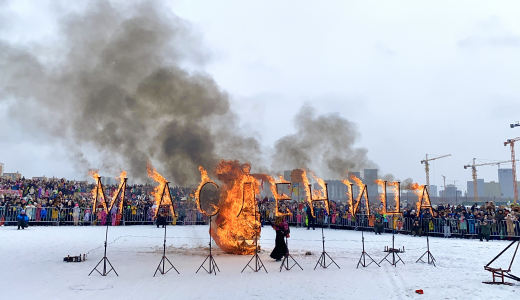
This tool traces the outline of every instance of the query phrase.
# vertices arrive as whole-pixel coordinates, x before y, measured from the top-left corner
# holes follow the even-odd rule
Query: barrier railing
[[[29,218],[29,225],[51,225],[55,226],[64,225],[97,226],[104,226],[108,222],[110,226],[131,225],[148,225],[155,224],[155,209],[150,208],[148,209],[124,208],[121,214],[117,209],[114,209],[108,214],[102,209],[92,213],[90,209],[78,208],[62,208],[47,207],[43,208],[26,208],[26,214]],[[208,218],[196,210],[181,210],[176,216],[172,216],[169,210],[161,212],[166,214],[166,223],[174,225],[208,225]],[[0,207],[0,224],[7,226],[12,226],[17,224],[17,216],[21,213],[22,207]]]
[[[29,218],[29,225],[44,226],[76,225],[87,226],[104,226],[108,223],[113,226],[138,225],[148,225],[155,224],[155,211],[152,207],[148,209],[124,208],[121,213],[115,209],[108,214],[103,209],[92,213],[90,209],[76,208],[66,208],[43,207],[39,208],[26,208],[26,214]],[[418,227],[414,225],[414,219],[405,217],[394,218],[390,214],[382,225],[384,232],[395,230],[400,233],[422,235],[428,232],[431,236],[448,237],[474,237],[480,234],[479,220],[471,219],[463,221],[447,218],[424,218],[419,220]],[[374,220],[366,215],[347,216],[341,215],[326,216],[318,213],[315,222],[315,227],[325,226],[332,229],[372,230],[375,224]],[[189,209],[178,211],[176,216],[172,216],[169,210],[162,211],[166,216],[166,223],[174,225],[208,225],[208,218],[196,210]],[[520,221],[490,221],[490,232],[492,238],[520,237]],[[21,211],[21,207],[0,207],[0,224],[7,226],[13,226],[17,224],[17,217]],[[290,226],[301,227],[307,226],[305,213],[301,214],[296,213],[286,218]],[[264,224],[270,224],[275,217],[266,211],[260,211],[261,217]]]

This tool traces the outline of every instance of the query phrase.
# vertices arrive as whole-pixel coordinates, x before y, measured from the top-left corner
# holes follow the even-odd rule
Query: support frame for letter
[[[392,249],[389,249],[388,254],[378,263],[380,264],[385,260],[389,263],[395,267],[397,267],[398,262],[405,264],[404,262],[396,251],[395,246],[395,234],[393,230],[392,239]],[[392,261],[388,260],[387,256],[392,255]],[[396,261],[396,255],[398,259]]]
[[[364,232],[362,229],[362,253],[357,265],[356,269],[358,268],[361,263],[362,268],[363,267],[367,267],[371,264],[374,263],[379,267],[380,267],[380,263],[379,265],[369,254],[365,252],[364,239]],[[367,261],[366,257],[367,257],[371,260],[370,261],[367,265],[366,261]]]
[[[109,220],[106,220],[106,229],[104,247],[104,255],[102,259],[98,263],[91,271],[88,275],[89,276],[95,271],[99,273],[102,276],[107,276],[112,270],[118,276],[119,276],[115,269],[107,257],[107,245]],[[117,192],[107,212],[107,216],[111,216],[110,212],[117,199],[121,194],[121,202],[124,201],[125,194],[127,178],[124,179]],[[97,177],[98,184],[96,188],[97,188],[96,195],[94,203],[96,204],[98,199],[99,193],[99,189],[101,189],[101,194],[103,195],[104,205],[106,208],[106,198],[103,187],[100,177]],[[96,268],[103,262],[103,272],[101,272]],[[107,272],[107,263],[111,267]],[[96,207],[94,207],[94,214]]]
[[[281,264],[279,271],[280,273],[284,267],[287,271],[288,271],[292,269],[293,267],[297,265],[302,271],[303,269],[298,263],[292,256],[289,251],[288,244],[288,240],[286,236],[285,239],[285,240],[287,248],[287,253],[284,257]],[[289,259],[292,259],[292,264],[290,267],[289,264]]]
[[[211,246],[212,240],[211,235],[210,233],[209,249],[209,254],[197,270],[196,273],[198,273],[201,268],[205,270],[208,274],[214,273],[216,277],[217,271],[220,272],[219,268],[214,259],[212,253],[212,244]],[[209,218],[210,228],[210,232],[211,232],[212,215],[210,215]],[[208,261],[208,269],[203,265],[207,262],[205,261]]]
[[[433,264],[436,268],[436,263],[435,265],[436,260],[430,251],[429,246],[429,229],[427,232],[427,248],[426,252],[415,262],[417,263],[420,261],[424,263],[426,263],[423,259],[424,256],[427,255],[427,263],[429,264]]]
[[[259,255],[258,254],[258,230],[256,222],[257,222],[257,210],[258,206],[256,202],[256,200],[253,196],[254,205],[255,231],[255,253],[248,262],[241,272],[242,274],[247,267],[248,267],[255,272],[259,272],[262,268],[264,269],[266,273],[268,273]],[[243,200],[244,198],[243,204],[245,201],[245,185],[248,184],[252,185],[249,181],[248,183],[244,183],[243,196]],[[242,208],[237,216],[237,217],[241,214],[242,210]],[[251,266],[251,264],[254,260],[254,267]]]
[[[327,268],[331,265],[333,264],[337,266],[340,270],[339,266],[326,251],[325,248],[325,242],[324,229],[325,225],[323,220],[321,225],[322,243],[322,252],[315,266],[314,270],[316,270],[317,266],[319,265],[323,268]],[[328,192],[327,183],[325,183],[325,199],[317,200],[312,200],[315,201],[326,201],[327,213],[331,211],[327,208],[329,208],[330,202],[329,204]],[[312,199],[312,187],[313,186],[309,185],[309,189],[311,192],[311,201]],[[326,262],[327,256],[330,260],[330,264]]]
[[[173,269],[178,273],[176,274],[180,274],[179,272],[171,262],[166,256],[166,248],[167,226],[167,221],[165,226],[164,224],[164,235],[163,250],[163,254],[158,266],[153,276],[154,278],[159,271],[161,275],[164,275]],[[162,204],[164,197],[165,192],[167,191],[170,198],[170,204],[172,209],[173,215],[172,217],[175,217],[175,211],[173,205],[173,203],[171,203],[172,198],[171,195],[169,188],[169,182],[166,182],[163,189],[161,196],[161,199],[158,206],[157,205],[157,209],[156,216]],[[165,270],[166,266],[166,262],[168,262],[170,266],[167,270]]]
[[[218,207],[212,214],[208,214],[202,207],[200,201],[200,194],[202,190],[206,184],[213,184],[218,189],[218,185],[212,181],[208,181],[203,183],[199,190],[198,194],[196,195],[198,207],[198,210],[209,218],[209,226],[210,224],[209,233],[210,240],[209,243],[209,254],[202,263],[197,270],[196,273],[198,273],[201,268],[205,270],[208,274],[215,273],[213,274],[217,275],[217,271],[220,272],[220,271],[213,257],[212,252],[212,239],[211,235],[212,223],[212,217],[216,215],[219,211]],[[208,269],[203,265],[209,260],[208,265]]]

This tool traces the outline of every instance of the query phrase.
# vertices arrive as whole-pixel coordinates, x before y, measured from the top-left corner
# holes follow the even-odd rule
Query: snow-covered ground
[[[484,271],[483,266],[507,245],[507,241],[480,242],[473,240],[430,238],[431,251],[437,260],[437,267],[414,262],[426,249],[426,238],[396,235],[396,246],[405,247],[406,252],[401,255],[405,263],[394,267],[385,262],[380,268],[373,264],[366,268],[355,269],[361,253],[361,232],[325,229],[326,249],[342,268],[313,269],[321,250],[321,231],[292,228],[289,247],[293,255],[303,268],[279,272],[280,263],[270,259],[269,254],[274,246],[274,231],[268,227],[263,227],[261,245],[264,250],[261,256],[269,273],[246,271],[240,273],[250,257],[225,254],[217,248],[215,258],[221,272],[216,276],[204,272],[194,273],[207,255],[208,226],[172,226],[168,227],[167,256],[179,271],[180,276],[172,270],[168,274],[152,277],[161,258],[164,231],[151,226],[110,227],[108,235],[108,256],[120,276],[111,273],[105,278],[96,273],[87,276],[103,255],[105,227],[31,227],[23,231],[11,226],[0,228],[0,299],[146,299],[513,299],[519,299],[520,285],[510,286],[485,285],[482,281],[491,281],[491,274]],[[392,234],[377,236],[368,232],[365,236],[366,251],[378,262],[384,257],[383,247],[391,245]],[[97,247],[88,256],[88,260],[81,263],[64,263],[63,257],[87,252]],[[495,266],[506,267],[513,254],[509,251]],[[520,258],[513,264],[513,271],[520,275]],[[424,289],[424,295],[415,294],[416,289]],[[313,255],[306,256],[305,251],[311,251]]]

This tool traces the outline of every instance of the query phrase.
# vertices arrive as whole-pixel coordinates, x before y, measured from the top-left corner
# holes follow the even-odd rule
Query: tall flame
[[[391,182],[387,184],[390,186],[392,186],[392,191],[394,194],[395,208],[394,212],[396,213],[400,213],[400,207],[399,182]]]
[[[422,197],[424,189],[425,186],[422,186],[417,183],[412,183],[409,189],[412,190],[418,196],[418,200],[416,204],[416,208],[417,214],[420,214],[421,209]]]
[[[152,164],[148,161],[147,168],[148,176],[158,183],[158,184],[150,194],[154,197],[155,203],[157,207],[155,212],[155,216],[157,216],[159,209],[160,204],[168,205],[170,210],[171,215],[174,216],[174,212],[173,203],[172,199],[171,199],[168,185],[168,181],[153,168]]]
[[[308,181],[306,169],[301,169],[302,171],[301,176],[302,183],[303,183],[306,194],[306,198],[310,208],[312,217],[315,217],[313,204],[312,199],[312,195],[311,193],[309,179]]]
[[[363,183],[361,179],[352,174],[350,177],[356,184],[359,188],[359,190],[357,200],[353,207],[352,214],[353,214],[357,213],[359,205],[361,202],[362,196],[364,192],[366,193],[366,187]],[[368,195],[366,195],[366,202],[367,214],[370,215],[370,208],[368,199]]]
[[[349,199],[348,202],[349,208],[348,212],[353,213],[353,203],[352,186],[353,184],[347,179],[342,179],[341,182],[347,186],[347,191],[346,193]]]
[[[117,203],[118,199],[117,199],[119,194],[120,196],[120,200],[118,204],[118,213],[122,213],[124,198],[125,198],[126,186],[126,180],[127,172],[123,170],[118,177],[115,178],[120,182],[118,189],[114,195],[111,203],[111,207]]]
[[[286,212],[280,212],[278,208],[280,199],[281,200],[292,200],[289,196],[282,192],[281,196],[278,192],[277,187],[277,183],[280,184],[278,183],[290,184],[290,182],[285,180],[282,175],[280,175],[278,180],[276,180],[272,177],[268,175],[265,175],[270,185],[270,189],[275,199],[275,215],[278,216],[290,216],[293,214],[288,210],[288,208]]]
[[[98,174],[99,170],[90,170],[89,173],[94,179],[96,183],[96,188],[92,189],[91,193],[93,200],[93,207],[92,212],[94,213],[97,209],[97,201],[101,202],[103,207],[105,211],[107,211],[107,207],[106,205],[104,192],[102,186],[100,179],[102,177]]]
[[[321,188],[321,190],[313,190],[314,200],[324,200],[326,212],[329,214],[330,213],[328,197],[327,188],[327,186],[325,182],[322,178],[318,178],[313,171],[311,174]]]
[[[210,233],[218,246],[222,249],[227,252],[238,254],[253,254],[255,250],[254,239],[255,235],[260,233],[260,226],[258,210],[256,203],[255,196],[259,191],[259,182],[250,173],[250,164],[241,164],[237,161],[229,161],[221,160],[215,170],[217,177],[223,184],[221,188],[217,218],[213,219]],[[212,182],[207,175],[206,171],[200,166],[201,176],[201,182],[197,190],[196,195],[198,195],[205,183]],[[200,209],[200,199],[196,199],[198,200]]]
[[[382,179],[379,179],[375,180],[375,184],[376,183],[382,187],[382,192],[379,196],[379,199],[383,205],[381,214],[386,214],[387,210],[387,200],[386,185],[386,181],[380,180]]]
[[[199,170],[201,174],[201,181],[195,192],[193,196],[195,197],[197,206],[197,209],[202,213],[209,216],[210,214],[203,210],[200,200],[200,194],[201,190],[205,184],[210,183],[218,187],[215,182],[210,179],[208,175],[206,170],[201,166],[199,166]],[[215,213],[218,211],[218,208],[212,204],[215,210]]]

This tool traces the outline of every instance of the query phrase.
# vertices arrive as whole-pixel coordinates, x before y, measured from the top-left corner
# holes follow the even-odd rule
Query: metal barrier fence
[[[29,218],[29,225],[44,226],[58,226],[69,225],[92,226],[106,226],[108,221],[110,226],[133,225],[148,225],[155,224],[155,209],[146,209],[126,208],[120,213],[115,209],[108,214],[103,210],[92,213],[90,209],[76,208],[65,208],[44,207],[40,208],[26,208],[26,214]],[[208,225],[208,217],[195,210],[182,210],[179,216],[173,216],[167,211],[163,211],[166,215],[166,223],[174,225]],[[0,207],[0,224],[7,226],[13,226],[17,224],[17,217],[21,212],[22,208],[18,207]]]
[[[71,209],[65,208],[44,207],[40,208],[26,208],[26,213],[29,218],[29,225],[47,225],[57,226],[70,225],[93,226],[104,226],[107,222],[113,226],[138,225],[150,225],[155,224],[154,216],[156,210],[150,209],[125,208],[120,214],[115,208],[109,215],[103,210],[92,213],[90,209],[75,208]],[[423,235],[427,232],[432,236],[447,237],[474,237],[479,235],[480,231],[478,220],[470,219],[462,222],[458,220],[434,218],[420,220],[418,229],[414,231],[413,223],[414,219],[404,217],[394,218],[390,215],[382,225],[385,232],[391,232],[395,230],[401,233]],[[325,226],[332,229],[372,230],[374,225],[374,219],[366,215],[359,215],[349,218],[318,215],[315,222],[315,227]],[[196,210],[180,210],[177,216],[172,216],[168,209],[160,212],[167,214],[166,223],[174,225],[208,225],[208,218]],[[520,237],[520,221],[509,221],[491,222],[491,237],[495,238],[514,237]],[[21,211],[21,207],[0,207],[0,225],[3,221],[5,226],[13,226],[17,224],[17,217]],[[287,218],[289,225],[299,227],[306,227],[305,216],[294,214]],[[263,223],[271,223],[273,218],[266,211],[261,211]]]
[[[419,220],[419,228],[413,233],[413,228],[414,219],[405,217],[394,218],[390,215],[382,224],[384,232],[392,232],[393,229],[397,232],[407,234],[425,235],[427,233],[431,236],[446,237],[474,238],[480,234],[479,220],[471,219],[463,221],[457,220],[436,218],[424,219]],[[315,227],[319,228],[322,226],[333,229],[362,230],[373,230],[375,221],[366,215],[359,215],[349,218],[318,215],[315,221]],[[487,221],[490,225],[490,238],[520,237],[520,222],[518,221],[505,221],[493,222]],[[290,226],[303,227],[307,227],[306,217],[301,215],[294,214],[286,218]],[[264,211],[261,211],[264,223],[268,223],[272,222],[274,218]]]

